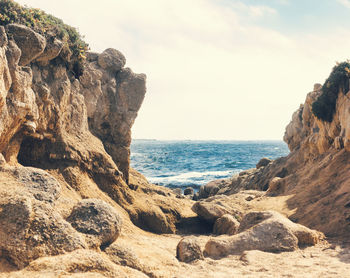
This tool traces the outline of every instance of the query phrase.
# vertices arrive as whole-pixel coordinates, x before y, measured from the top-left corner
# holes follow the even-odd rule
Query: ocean
[[[174,141],[148,140],[137,140],[133,139],[131,146],[131,166],[143,174],[152,183],[165,186],[172,188],[185,188],[190,186],[197,190],[202,185],[207,183],[212,180],[231,177],[234,174],[246,169],[253,168],[262,157],[267,157],[273,159],[283,156],[286,156],[289,152],[287,145],[281,141]]]

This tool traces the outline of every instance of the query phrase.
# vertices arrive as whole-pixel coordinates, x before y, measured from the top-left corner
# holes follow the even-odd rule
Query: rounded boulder
[[[122,225],[122,220],[115,209],[104,201],[97,199],[87,199],[83,200],[73,207],[73,209],[70,215],[67,219],[75,229],[79,232],[96,237],[100,242],[101,245],[108,245],[115,241],[120,234]]]
[[[125,56],[119,51],[115,49],[111,48],[109,48],[104,51],[98,56],[98,64],[104,69],[110,70],[116,72],[120,70],[125,66],[126,60]]]

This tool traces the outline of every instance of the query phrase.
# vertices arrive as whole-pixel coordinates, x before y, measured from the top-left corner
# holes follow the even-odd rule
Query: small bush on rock
[[[82,65],[85,59],[86,59],[85,54],[88,49],[88,45],[84,40],[77,30],[77,29],[66,24],[60,19],[46,13],[38,9],[23,7],[12,0],[0,0],[0,25],[4,26],[11,23],[15,23],[22,24],[32,29],[36,32],[44,36],[48,39],[55,37],[63,41],[65,50],[69,50],[72,54],[70,61],[66,61],[72,71],[79,69],[81,71]],[[80,75],[81,72],[75,72],[76,75]]]
[[[349,62],[343,62],[337,64],[333,69],[330,75],[327,79],[322,87],[322,93],[312,105],[312,110],[314,115],[319,119],[324,121],[331,122],[336,109],[336,103],[340,89],[345,95],[349,90],[350,64]]]

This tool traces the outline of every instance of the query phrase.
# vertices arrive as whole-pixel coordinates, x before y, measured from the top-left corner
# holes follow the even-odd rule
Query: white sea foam
[[[198,183],[203,184],[214,178],[223,178],[232,176],[236,171],[229,170],[231,171],[215,171],[195,172],[190,172],[184,173],[177,175],[165,177],[149,177],[148,179],[151,183],[170,184],[184,184],[189,183],[187,184]]]

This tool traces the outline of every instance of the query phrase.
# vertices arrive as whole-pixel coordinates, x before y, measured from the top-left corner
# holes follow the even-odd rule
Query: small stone
[[[261,158],[259,162],[256,164],[256,168],[258,169],[262,167],[267,166],[271,161],[272,163],[272,160],[268,158],[264,157],[265,158]]]
[[[121,52],[117,50],[112,48],[109,48],[104,51],[98,56],[98,63],[103,69],[107,69],[116,72],[122,69],[125,65],[126,61],[125,57]]]
[[[186,187],[188,188],[184,189],[184,195],[194,195],[194,189],[191,187]]]
[[[180,196],[182,195],[182,189],[180,188],[175,188],[171,191],[173,191],[175,195]]]
[[[179,261],[188,263],[193,261],[195,260],[199,260],[204,258],[200,246],[197,241],[194,237],[187,237],[189,238],[184,238],[178,243],[177,248],[177,253],[176,257],[177,257]]]
[[[219,235],[225,234],[232,235],[236,234],[238,231],[239,226],[240,224],[233,216],[229,214],[226,214],[216,220],[213,229],[213,233]]]

